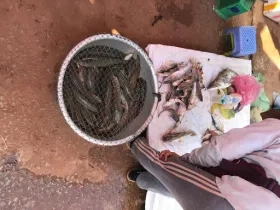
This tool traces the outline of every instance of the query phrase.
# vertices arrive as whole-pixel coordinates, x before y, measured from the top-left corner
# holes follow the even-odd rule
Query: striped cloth
[[[183,161],[178,157],[171,157],[166,161],[159,160],[159,153],[148,145],[146,138],[137,138],[132,145],[131,150],[143,167],[158,179],[167,189],[174,198],[179,202],[183,209],[190,210],[217,209],[221,209],[225,210],[233,208],[222,195],[216,184],[214,176],[195,166],[187,162]]]

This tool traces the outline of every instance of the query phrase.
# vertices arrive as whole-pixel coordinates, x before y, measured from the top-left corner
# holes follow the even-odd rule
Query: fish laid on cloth
[[[142,110],[146,96],[147,88],[146,81],[140,77],[141,68],[139,55],[136,53],[125,54],[113,48],[105,46],[95,46],[84,50],[78,53],[69,64],[68,69],[65,75],[64,85],[68,85],[68,90],[64,92],[65,104],[71,118],[79,128],[86,132],[88,135],[102,137],[106,139],[110,139],[122,131]]]
[[[163,83],[168,83],[171,87],[171,91],[168,93],[166,93],[166,102],[162,104],[163,110],[158,115],[166,111],[170,111],[171,115],[175,122],[175,124],[162,138],[163,141],[171,141],[176,140],[183,136],[189,135],[192,136],[196,134],[191,131],[178,133],[174,131],[180,124],[187,110],[191,110],[196,104],[196,100],[203,101],[202,90],[205,88],[203,78],[203,72],[202,67],[200,63],[194,60],[188,60],[190,61],[177,63],[172,62],[168,62],[161,67],[158,72],[157,76],[162,78]]]
[[[213,88],[221,89],[229,87],[231,84],[232,78],[238,75],[235,71],[228,69],[226,69],[221,72],[220,72],[216,78],[210,85],[208,88],[209,89],[215,89]]]
[[[179,132],[167,133],[163,135],[162,139],[164,142],[177,140],[185,136],[196,136],[196,133],[190,130],[189,131]]]

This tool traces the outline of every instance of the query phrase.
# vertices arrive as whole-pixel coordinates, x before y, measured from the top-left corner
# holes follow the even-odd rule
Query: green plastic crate
[[[214,10],[222,19],[226,20],[231,17],[244,13],[250,11],[252,6],[255,1],[256,0],[217,0],[216,5]]]

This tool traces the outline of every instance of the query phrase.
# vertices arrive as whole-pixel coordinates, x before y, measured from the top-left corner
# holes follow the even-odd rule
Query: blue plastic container
[[[232,51],[230,52],[226,52],[226,54],[231,56],[238,57],[250,55],[256,53],[257,49],[256,38],[256,31],[255,27],[251,26],[244,26],[240,27],[236,27],[223,30],[223,35],[228,35],[230,34],[232,38]]]

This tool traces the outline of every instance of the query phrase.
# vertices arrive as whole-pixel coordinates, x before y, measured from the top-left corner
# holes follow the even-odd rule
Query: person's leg
[[[171,196],[169,192],[163,184],[158,180],[150,173],[147,171],[145,172],[143,172],[138,175],[136,181],[138,187],[144,190],[150,191],[161,194],[167,196],[171,197]]]
[[[216,184],[214,176],[195,166],[183,161],[177,157],[170,157],[166,162],[159,160],[159,153],[150,147],[147,142],[145,138],[139,138],[131,145],[131,150],[138,160],[142,166],[160,181],[166,188],[170,192],[171,196],[175,198],[181,205],[185,209],[221,209],[225,210],[229,209],[233,209],[231,205],[223,197]]]

